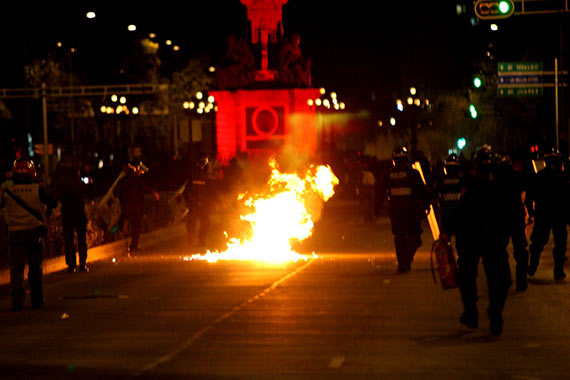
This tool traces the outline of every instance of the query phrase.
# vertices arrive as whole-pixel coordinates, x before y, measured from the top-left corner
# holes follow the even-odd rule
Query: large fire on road
[[[281,173],[275,160],[268,161],[272,171],[264,193],[251,196],[240,195],[239,200],[252,211],[240,217],[251,225],[252,232],[247,239],[230,238],[227,244],[227,249],[222,252],[213,252],[207,251],[204,255],[197,254],[192,256],[191,260],[206,260],[210,262],[215,262],[219,260],[246,260],[279,263],[308,259],[307,255],[302,255],[294,251],[291,246],[292,242],[307,239],[313,232],[315,215],[321,211],[322,204],[330,199],[334,194],[334,187],[340,182],[328,166],[310,166],[303,177],[293,173]]]

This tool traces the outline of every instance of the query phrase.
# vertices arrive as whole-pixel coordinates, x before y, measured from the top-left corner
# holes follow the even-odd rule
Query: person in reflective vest
[[[428,191],[421,178],[419,172],[411,168],[407,150],[403,147],[394,150],[392,157],[393,167],[387,171],[380,188],[381,193],[389,203],[389,213],[398,264],[398,272],[403,273],[411,270],[411,266],[415,253],[422,243],[421,236],[422,232],[421,223],[430,205]]]
[[[43,239],[47,232],[45,223],[46,217],[46,206],[54,209],[57,205],[57,200],[46,191],[45,187],[37,182],[37,174],[33,161],[24,159],[15,160],[12,171],[13,175],[13,184],[2,189],[0,200],[1,206],[6,208],[6,224],[8,228],[10,277],[12,305],[12,310],[19,311],[23,309],[26,291],[24,284],[24,271],[26,263],[28,264],[28,280],[31,298],[31,305],[34,309],[44,305],[43,279],[42,265],[44,253],[44,243]]]

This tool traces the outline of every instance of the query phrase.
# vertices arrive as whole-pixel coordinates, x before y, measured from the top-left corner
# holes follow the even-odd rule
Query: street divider
[[[186,232],[184,223],[179,223],[154,231],[142,234],[138,245],[143,249],[177,237],[184,237]],[[125,238],[114,242],[90,248],[88,252],[87,264],[94,262],[121,256],[126,254],[127,243]],[[44,275],[68,269],[65,260],[65,255],[53,258],[45,259],[43,265],[43,271]],[[0,270],[0,285],[10,284],[9,268]],[[25,273],[28,273],[26,268]]]

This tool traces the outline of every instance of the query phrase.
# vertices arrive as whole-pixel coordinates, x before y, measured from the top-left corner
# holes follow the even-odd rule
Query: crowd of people
[[[399,273],[410,272],[416,251],[422,244],[422,224],[428,212],[435,212],[439,227],[438,239],[456,247],[458,268],[457,281],[464,309],[459,321],[470,328],[478,328],[479,318],[477,288],[477,270],[481,260],[486,274],[489,297],[488,315],[491,333],[500,335],[503,327],[502,313],[512,281],[507,246],[512,244],[516,270],[516,290],[524,293],[528,286],[527,277],[535,275],[540,263],[540,257],[552,231],[554,246],[554,281],[566,278],[564,267],[566,260],[567,226],[570,222],[570,179],[562,157],[558,151],[547,152],[540,157],[515,157],[499,154],[487,146],[482,146],[468,159],[452,154],[442,162],[432,166],[425,158],[412,167],[415,160],[403,146],[393,151],[391,164],[379,172],[371,160],[363,161],[358,189],[364,219],[373,220],[380,215],[385,203],[391,224]],[[39,180],[33,161],[21,158],[14,162],[10,179],[2,185],[1,202],[6,214],[13,310],[21,310],[24,303],[24,265],[28,263],[32,307],[40,307],[44,304],[42,280],[43,239],[46,233],[46,216],[61,203],[61,220],[66,262],[68,273],[89,272],[86,233],[87,218],[84,206],[90,186],[71,155],[60,159],[49,185]],[[188,244],[206,247],[211,222],[210,218],[215,205],[223,201],[222,192],[239,194],[247,173],[247,157],[235,157],[228,166],[221,168],[215,158],[206,154],[198,154],[184,175],[182,187],[178,193],[187,211],[185,217]],[[122,231],[127,240],[129,254],[138,251],[144,208],[142,204],[146,195],[159,199],[158,191],[144,180],[148,169],[139,156],[132,157],[100,204],[114,199],[120,203],[120,217],[108,226],[110,230]]]
[[[50,177],[50,181],[46,181],[32,159],[20,157],[15,160],[4,181],[0,193],[0,207],[5,217],[0,227],[7,243],[13,310],[22,310],[25,298],[24,270],[26,262],[30,269],[28,277],[32,307],[41,307],[44,303],[42,269],[50,220],[53,211],[60,205],[61,217],[61,232],[68,273],[89,272],[87,235],[88,217],[85,210],[88,199],[95,199],[94,181],[72,155],[62,155]],[[132,156],[122,167],[118,174],[113,172],[114,184],[107,180],[104,186],[106,193],[100,192],[97,203],[100,216],[98,222],[103,223],[107,234],[118,234],[127,241],[127,253],[134,256],[140,248],[139,243],[142,230],[143,215],[148,211],[145,207],[145,197],[149,196],[158,201],[160,197],[156,187],[148,178],[149,168],[143,163],[140,150],[133,149]],[[179,173],[176,182],[183,182],[183,189],[180,193],[184,207],[187,211],[184,218],[187,228],[187,241],[194,245],[196,225],[200,225],[197,236],[197,245],[204,248],[210,227],[210,218],[214,202],[220,198],[221,190],[234,193],[238,191],[243,174],[242,164],[238,165],[238,158],[234,158],[230,164],[222,171],[216,159],[210,155],[199,153],[183,166],[190,167]],[[113,212],[116,208],[121,209],[117,216]],[[240,162],[248,159],[240,156]]]
[[[516,274],[516,291],[527,291],[529,276],[534,276],[538,268],[541,254],[552,232],[554,244],[553,254],[554,262],[553,279],[559,281],[565,278],[564,266],[566,261],[567,227],[570,222],[570,177],[561,154],[555,150],[546,152],[540,157],[502,155],[485,145],[476,150],[470,159],[461,158],[454,154],[438,165],[421,164],[421,173],[412,167],[412,159],[405,148],[398,148],[393,152],[392,167],[369,179],[370,161],[362,165],[361,197],[365,218],[376,217],[383,203],[388,202],[388,215],[391,222],[399,273],[410,272],[415,253],[421,245],[422,223],[430,209],[434,209],[440,233],[435,239],[441,239],[457,249],[457,281],[464,310],[460,317],[460,322],[470,328],[478,328],[479,316],[477,304],[477,270],[481,260],[486,276],[489,298],[488,314],[491,333],[500,335],[503,328],[503,310],[512,281],[507,246],[512,243]],[[371,182],[376,190],[372,193],[370,189]]]

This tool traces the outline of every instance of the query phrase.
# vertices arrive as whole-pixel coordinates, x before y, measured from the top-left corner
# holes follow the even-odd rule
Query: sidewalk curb
[[[159,243],[159,242],[170,239],[177,236],[184,236],[186,232],[184,223],[172,225],[162,229],[142,234],[140,238],[140,244],[141,248]],[[126,241],[123,239],[114,242],[90,248],[88,252],[87,262],[89,263],[124,255],[126,252]],[[43,265],[43,274],[45,275],[64,270],[68,267],[65,262],[65,255],[44,260]],[[0,285],[4,285],[9,284],[10,280],[9,268],[0,270]],[[26,268],[25,273],[28,273]]]

